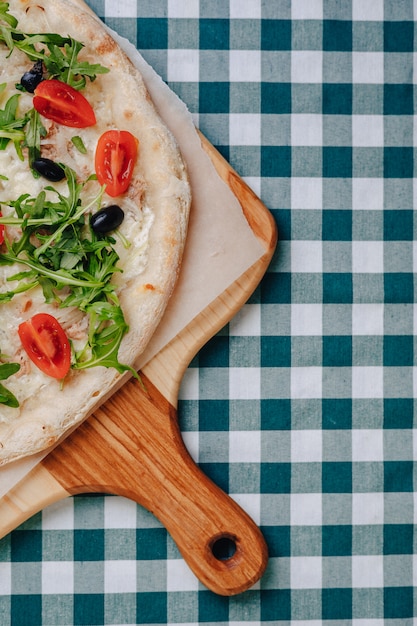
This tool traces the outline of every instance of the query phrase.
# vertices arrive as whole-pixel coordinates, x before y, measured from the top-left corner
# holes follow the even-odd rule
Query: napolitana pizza
[[[101,404],[129,374],[136,375],[134,365],[158,325],[177,278],[186,235],[190,203],[190,186],[177,143],[158,115],[140,75],[97,19],[68,0],[14,0],[0,5],[0,464],[47,448]]]

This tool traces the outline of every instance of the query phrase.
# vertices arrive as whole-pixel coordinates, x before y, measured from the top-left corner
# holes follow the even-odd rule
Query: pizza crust
[[[138,234],[127,253],[122,250],[120,266],[125,270],[117,279],[119,297],[129,328],[119,351],[119,361],[133,366],[145,348],[160,321],[177,279],[184,247],[191,201],[191,194],[186,168],[175,139],[160,118],[149,96],[141,75],[96,18],[68,0],[18,0],[10,3],[10,11],[19,21],[18,28],[26,32],[53,32],[71,36],[85,44],[84,57],[92,63],[100,63],[111,70],[97,78],[82,91],[92,104],[97,118],[97,129],[58,129],[57,146],[63,146],[66,135],[80,134],[88,148],[91,174],[94,169],[94,145],[99,135],[106,129],[113,128],[128,130],[140,140],[139,155],[131,186],[123,198],[104,198],[107,204],[116,203],[123,207],[130,219],[125,227]],[[38,389],[25,400],[17,417],[3,416],[11,410],[0,407],[0,465],[23,456],[38,452],[53,444],[101,404],[128,378],[127,374],[120,375],[114,368],[95,367],[87,370],[70,371],[61,390],[59,382],[40,374]],[[88,159],[76,154],[60,154],[56,156],[84,175],[89,166]],[[41,310],[47,312],[50,305],[42,304]],[[39,311],[31,309],[27,317]],[[147,228],[138,225],[141,219]],[[0,304],[0,325],[2,308]]]

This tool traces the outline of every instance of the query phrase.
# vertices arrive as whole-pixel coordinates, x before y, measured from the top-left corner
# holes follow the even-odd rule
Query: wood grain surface
[[[177,420],[177,404],[179,388],[185,370],[198,350],[235,315],[253,292],[267,269],[277,243],[277,230],[272,216],[259,199],[206,139],[201,135],[202,145],[211,158],[218,172],[239,200],[248,223],[265,250],[264,255],[205,309],[140,371],[142,383],[131,379],[57,447],[0,501],[0,537],[5,535],[33,514],[51,503],[75,494],[91,492],[111,493],[131,498],[152,512],[166,527],[192,571],[207,588],[221,595],[234,595],[251,587],[263,574],[268,561],[267,548],[263,536],[254,522],[234,501],[205,476],[191,458],[183,443]]]

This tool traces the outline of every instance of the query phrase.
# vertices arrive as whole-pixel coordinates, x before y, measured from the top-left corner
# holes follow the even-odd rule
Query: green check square
[[[386,303],[412,303],[414,299],[414,278],[412,273],[396,273],[385,274],[383,278],[384,282],[384,298]]]
[[[74,626],[92,626],[104,624],[104,594],[74,594]]]
[[[261,426],[262,430],[290,430],[291,426],[291,403],[290,399],[261,399]]]
[[[323,493],[352,493],[352,464],[347,462],[323,462],[322,467],[322,487]]]
[[[261,463],[261,475],[260,479],[261,491],[263,493],[291,493],[291,465],[288,463],[270,463]]]
[[[409,84],[384,84],[384,115],[413,115],[413,85]]]
[[[291,114],[292,101],[291,84],[284,82],[277,83],[275,82],[263,82],[261,85],[261,114]]]
[[[136,601],[137,623],[140,624],[165,624],[167,621],[167,592],[142,592],[136,594]]]
[[[268,547],[269,557],[287,557],[291,556],[291,530],[289,526],[263,526],[261,529]]]
[[[383,356],[384,366],[412,366],[414,362],[413,337],[404,335],[398,336],[389,335],[384,337]]]
[[[168,45],[168,19],[160,17],[162,18],[140,18],[137,22],[137,44],[139,49],[167,49]]]
[[[353,94],[353,89],[351,84],[345,83],[323,83],[323,115],[348,115],[352,114]]]
[[[323,177],[342,178],[348,178],[352,176],[352,157],[353,153],[351,147],[339,146],[335,147],[323,147]]]
[[[323,367],[347,367],[352,365],[352,336],[323,336]]]
[[[398,209],[396,210],[384,210],[384,241],[413,241],[413,210],[404,210]]]
[[[322,589],[322,616],[324,620],[352,620],[352,589],[343,588],[339,589]]]
[[[104,557],[104,529],[74,529],[74,560],[82,562],[83,561],[101,561]]]
[[[42,624],[42,595],[26,595],[23,594],[19,595],[11,595],[10,608],[11,624],[18,626],[27,626],[31,625]]]
[[[396,53],[401,52],[414,52],[414,25],[412,21],[384,21],[384,51]]]
[[[390,619],[395,620],[410,618],[415,617],[414,608],[413,587],[384,587],[384,617],[386,621]]]
[[[224,82],[199,82],[199,113],[229,113],[229,84]]]
[[[322,232],[323,241],[352,241],[352,212],[348,210],[333,210],[327,209],[323,211],[322,224],[323,231]]]
[[[414,155],[412,147],[384,147],[384,178],[412,178],[414,170]]]
[[[11,562],[38,562],[42,560],[42,534],[41,530],[18,530],[11,534],[10,555]]]
[[[333,20],[327,19],[323,21],[323,50],[328,51],[346,51],[348,52],[352,50],[352,22],[348,20]]]
[[[384,488],[385,492],[413,492],[413,461],[384,461]]]
[[[385,398],[384,401],[384,424],[383,422],[384,429],[409,429],[413,428],[414,422],[414,400],[411,398]]]
[[[136,560],[156,560],[165,559],[167,555],[167,533],[165,528],[138,528],[136,531]]]
[[[272,589],[270,590],[261,590],[260,594],[261,606],[261,620],[272,624],[278,620],[282,620],[289,621],[291,618],[291,589]]]
[[[289,367],[291,364],[291,337],[283,336],[270,336],[268,337],[261,337],[261,367]]]
[[[223,50],[229,49],[229,20],[225,19],[218,19],[200,18],[199,22],[200,30],[200,39],[199,43],[200,49],[204,50],[208,49]]]
[[[339,430],[344,429],[348,430],[352,428],[352,400],[349,398],[338,399],[334,398],[335,399],[322,399],[322,419],[323,429],[334,429]]]
[[[331,557],[340,556],[349,556],[352,552],[352,529],[351,525],[345,525],[340,524],[336,525],[324,525],[322,528],[322,550],[323,556]]]
[[[228,621],[228,598],[214,594],[209,591],[204,590],[199,592],[198,599],[198,616],[199,622],[224,622]]]
[[[291,20],[286,20],[272,19],[274,20],[263,19],[261,25],[261,48],[263,51],[272,50],[291,50],[292,37],[291,36],[291,28],[292,24]]]
[[[323,273],[323,303],[348,303],[352,302],[353,288],[352,279],[352,275],[347,273]]]

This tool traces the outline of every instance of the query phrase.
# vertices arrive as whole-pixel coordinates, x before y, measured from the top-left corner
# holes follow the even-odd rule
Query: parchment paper
[[[203,150],[191,116],[185,105],[168,87],[143,58],[131,43],[106,27],[110,34],[115,38],[142,73],[151,96],[160,114],[177,139],[188,168],[192,189],[193,200],[187,242],[180,277],[163,319],[148,347],[137,364],[138,368],[142,367],[154,356],[200,312],[238,278],[264,254],[265,250],[249,228],[239,203],[229,188],[218,175],[210,159]],[[0,497],[2,497],[34,467],[47,453],[43,452],[6,465],[0,469]]]

